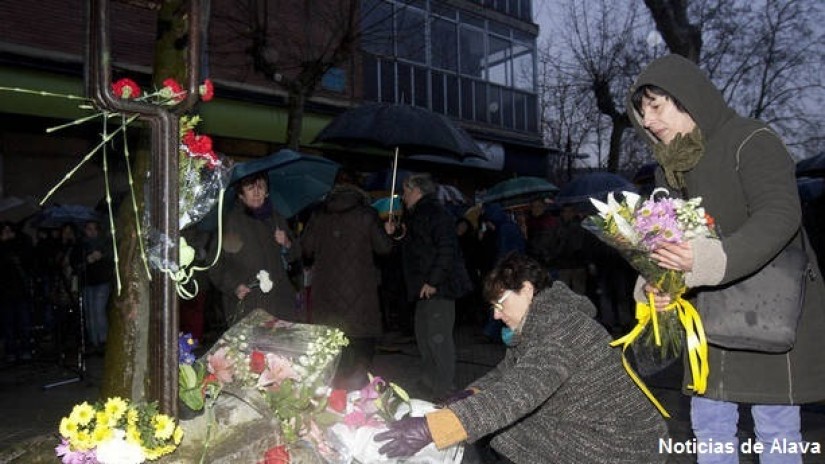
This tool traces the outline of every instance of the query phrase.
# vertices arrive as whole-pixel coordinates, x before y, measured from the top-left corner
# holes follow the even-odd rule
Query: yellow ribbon
[[[693,385],[687,386],[698,394],[703,394],[707,388],[708,366],[708,347],[702,323],[698,312],[692,304],[678,295],[662,312],[676,310],[679,320],[686,332],[686,345]],[[649,323],[653,325],[654,339],[657,346],[661,346],[661,339],[658,318],[653,299],[653,294],[649,293],[647,302],[638,302],[636,306],[636,313],[637,325],[626,335],[610,343],[611,347],[622,346],[622,364],[630,377],[664,417],[670,418],[669,414],[654,396],[638,375],[632,368],[626,358],[626,350],[642,333]]]

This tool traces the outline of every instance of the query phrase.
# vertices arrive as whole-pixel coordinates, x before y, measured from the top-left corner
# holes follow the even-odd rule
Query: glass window
[[[413,100],[413,95],[411,77],[411,68],[409,65],[399,62],[397,65],[397,94],[398,98],[397,101],[404,103],[411,104]]]
[[[461,116],[463,119],[472,120],[474,119],[474,110],[473,105],[474,101],[473,92],[473,80],[466,78],[461,78],[461,90],[460,94],[461,96]]]
[[[427,69],[420,67],[413,67],[413,77],[414,105],[425,108],[429,108],[428,75]]]
[[[457,69],[457,39],[456,24],[445,20],[434,18],[431,24],[431,52],[432,66],[436,68],[443,69],[455,72]]]
[[[394,64],[387,60],[380,60],[380,69],[381,89],[380,93],[382,102],[395,102],[395,71]]]
[[[520,130],[526,130],[526,99],[524,94],[520,92],[515,92],[514,101],[515,129]]]
[[[511,50],[510,45],[510,41],[497,36],[489,36],[489,53],[487,57],[488,75],[488,80],[494,83],[507,86],[512,86],[512,65],[510,57]]]
[[[536,95],[526,95],[527,103],[527,131],[534,133],[538,131],[538,125],[537,100]]]
[[[426,18],[425,11],[408,7],[399,9],[396,14],[397,46],[398,57],[422,64],[426,62],[426,38],[425,34],[426,24],[425,22]]]
[[[461,25],[459,34],[460,54],[460,69],[462,74],[479,78],[485,78],[482,74],[483,70],[484,52],[484,33],[480,30]]]
[[[510,28],[507,26],[496,21],[489,20],[488,23],[489,31],[505,37],[510,37]]]
[[[362,63],[363,85],[364,99],[376,101],[379,100],[378,93],[379,89],[378,68],[378,64],[376,58],[364,53]]]
[[[514,128],[513,98],[513,91],[508,89],[502,89],[502,118],[503,126],[510,129]]]
[[[460,118],[459,103],[459,81],[457,76],[451,75],[446,75],[445,97],[447,101],[447,115],[457,118]]]
[[[432,102],[432,110],[439,113],[446,114],[447,112],[445,95],[444,74],[434,71],[431,74]]]
[[[392,5],[380,0],[364,0],[362,4],[361,13],[362,17],[361,21],[362,31],[361,48],[366,51],[373,54],[385,56],[393,56],[393,34],[392,25],[393,9]]]
[[[514,80],[514,86],[519,89],[535,91],[534,78],[535,67],[532,48],[528,47],[527,45],[516,42],[513,46]]]
[[[488,85],[488,119],[491,124],[501,125],[501,89],[495,85]]]
[[[455,20],[457,16],[457,10],[453,7],[444,5],[439,2],[432,2],[431,6],[431,10],[432,14]]]
[[[346,76],[343,69],[336,67],[332,67],[326,72],[322,78],[321,85],[322,89],[338,92],[343,92],[346,87]]]
[[[475,86],[474,95],[475,100],[474,109],[474,120],[481,122],[488,122],[487,114],[488,112],[486,83],[481,81],[474,81],[474,88]]]
[[[520,5],[519,17],[526,20],[531,20],[532,16],[531,7],[531,0],[511,0],[514,1],[518,1]]]

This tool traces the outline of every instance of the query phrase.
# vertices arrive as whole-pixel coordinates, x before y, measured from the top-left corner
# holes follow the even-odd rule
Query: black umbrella
[[[555,201],[560,204],[588,203],[590,198],[595,198],[603,201],[608,193],[622,191],[636,191],[636,186],[623,177],[619,175],[608,172],[597,171],[588,173],[580,176],[563,186],[561,188],[555,198]]]
[[[404,155],[446,155],[458,158],[475,157],[485,158],[484,153],[469,134],[447,117],[422,108],[404,104],[368,103],[361,106],[345,111],[332,120],[316,137],[315,142],[324,142],[347,146],[362,146],[397,149]]]
[[[812,157],[801,160],[796,165],[796,177],[809,176],[820,176],[825,175],[825,152],[824,152]]]
[[[34,218],[33,223],[36,227],[59,227],[67,223],[74,223],[78,224],[88,222],[102,222],[105,216],[92,208],[84,205],[66,204],[62,205],[56,205],[50,206],[44,209]]]

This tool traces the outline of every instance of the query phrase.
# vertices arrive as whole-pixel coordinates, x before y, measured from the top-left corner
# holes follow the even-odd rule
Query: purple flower
[[[194,354],[194,350],[198,345],[197,341],[192,337],[191,333],[180,333],[179,338],[179,353],[180,363],[191,365],[195,362],[196,358]]]
[[[64,464],[98,464],[98,462],[94,450],[84,451],[72,451],[68,439],[61,437],[61,443],[55,447],[56,456],[61,457],[61,462]]]

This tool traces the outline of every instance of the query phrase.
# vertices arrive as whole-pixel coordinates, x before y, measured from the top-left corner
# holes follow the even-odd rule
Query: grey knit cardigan
[[[664,463],[668,455],[659,453],[660,439],[667,440],[667,428],[662,417],[627,375],[621,364],[619,350],[609,347],[610,336],[592,317],[596,310],[588,299],[573,292],[562,283],[557,282],[535,296],[515,345],[509,347],[502,363],[471,385],[481,390],[476,394],[449,406],[467,432],[470,443],[488,434],[495,434],[490,444],[499,452],[515,463]]]

